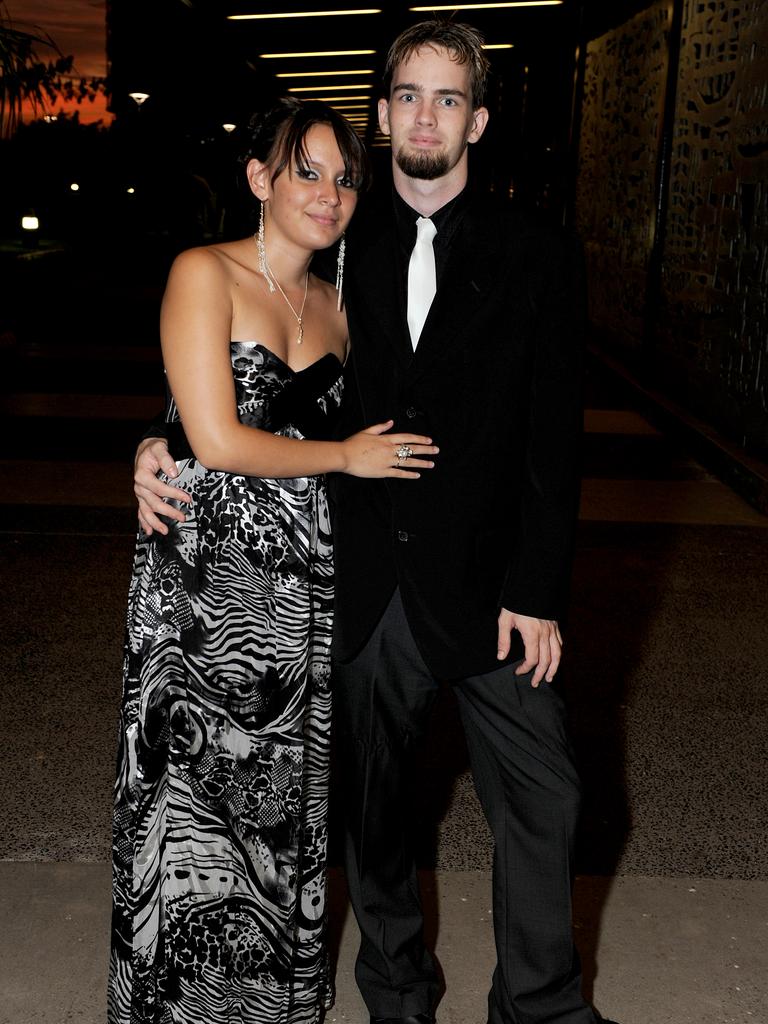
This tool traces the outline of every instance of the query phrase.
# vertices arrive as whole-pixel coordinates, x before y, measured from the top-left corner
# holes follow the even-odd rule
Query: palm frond
[[[24,102],[29,102],[35,115],[62,95],[66,95],[70,87],[65,84],[71,76],[74,61],[72,57],[65,56],[50,35],[38,26],[15,23],[11,18],[5,3],[0,0],[0,137],[11,137],[19,123]],[[53,52],[53,59],[42,59],[38,51],[41,47]],[[72,86],[72,95],[89,96],[88,86],[79,90]]]

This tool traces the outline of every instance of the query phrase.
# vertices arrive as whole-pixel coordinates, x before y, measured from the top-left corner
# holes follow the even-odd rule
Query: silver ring
[[[406,444],[401,444],[395,451],[395,455],[398,460],[398,466],[400,461],[407,459],[412,457],[414,453],[412,448]]]

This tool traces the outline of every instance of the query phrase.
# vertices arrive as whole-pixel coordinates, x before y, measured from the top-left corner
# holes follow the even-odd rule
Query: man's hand
[[[516,668],[516,675],[522,675],[536,669],[530,684],[536,688],[544,677],[549,684],[553,681],[561,660],[562,648],[562,638],[556,621],[536,618],[515,613],[502,608],[498,620],[498,641],[497,658],[502,661],[507,657],[511,644],[511,634],[514,629],[518,630],[524,643],[525,655],[524,661]]]
[[[191,498],[187,493],[164,483],[157,478],[156,474],[161,471],[171,478],[176,477],[178,472],[175,462],[169,453],[166,441],[162,439],[148,438],[141,442],[137,450],[134,468],[134,491],[139,505],[138,512],[139,523],[147,536],[156,531],[166,536],[169,528],[158,518],[158,514],[182,522],[186,521],[184,513],[162,500],[169,497],[184,503],[191,503]]]

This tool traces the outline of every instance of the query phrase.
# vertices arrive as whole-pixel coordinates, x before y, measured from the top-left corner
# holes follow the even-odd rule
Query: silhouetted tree
[[[18,27],[13,22],[4,3],[0,0],[0,138],[10,138],[18,127],[24,102],[29,101],[35,113],[46,108],[48,102],[55,103],[57,99],[74,100],[79,104],[85,99],[93,100],[99,91],[105,91],[105,79],[97,77],[88,79],[73,75],[74,57],[63,55],[51,36],[37,26]],[[54,57],[48,60],[41,58],[38,51],[41,47],[53,51]]]

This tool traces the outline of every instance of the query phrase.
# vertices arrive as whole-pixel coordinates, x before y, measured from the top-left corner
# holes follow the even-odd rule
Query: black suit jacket
[[[497,615],[501,607],[532,616],[563,619],[578,501],[578,452],[581,429],[581,371],[585,304],[581,258],[576,240],[526,222],[505,203],[474,196],[467,203],[415,355],[408,335],[402,261],[398,253],[391,199],[358,216],[348,235],[345,296],[351,339],[343,413],[344,435],[393,417],[396,430],[428,434],[441,449],[434,468],[415,480],[365,480],[339,474],[333,480],[337,594],[334,651],[339,660],[349,660],[363,647],[398,584],[414,636],[430,669],[440,678],[457,678],[496,669]],[[516,633],[509,660],[522,656],[520,637]]]

